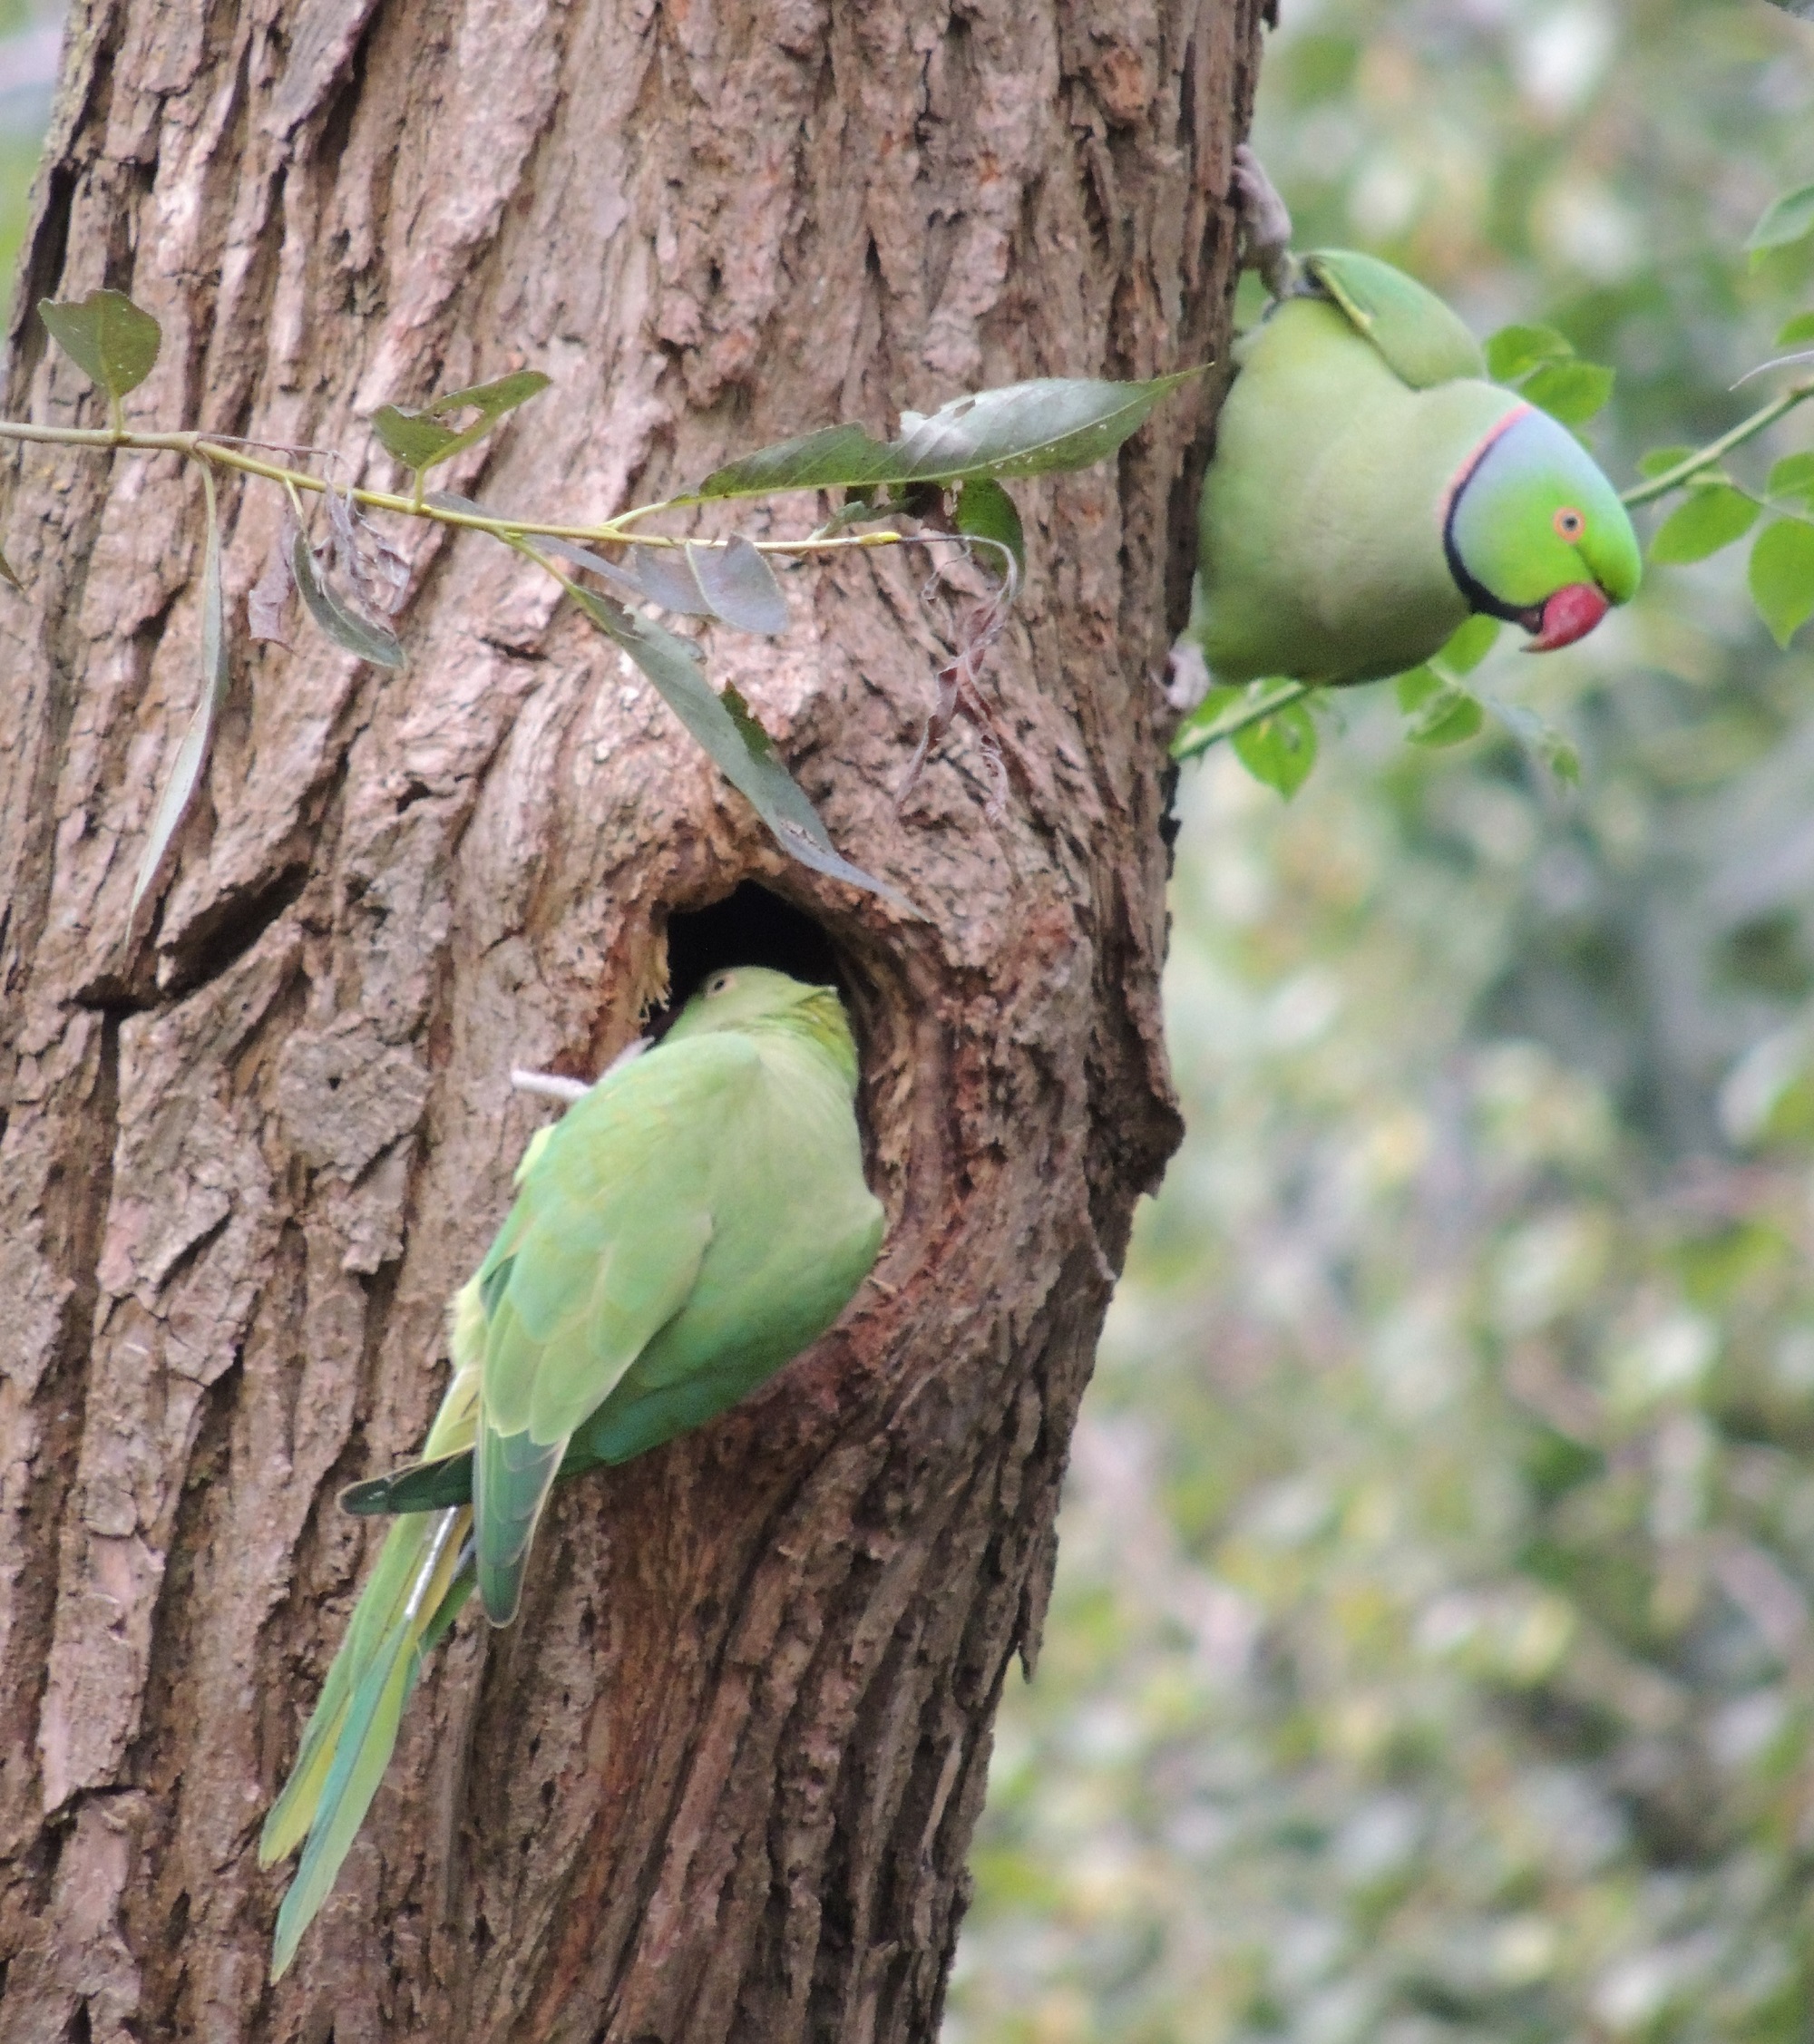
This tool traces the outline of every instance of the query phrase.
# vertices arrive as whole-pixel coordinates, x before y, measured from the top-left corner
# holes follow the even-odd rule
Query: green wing
[[[1456,313],[1442,300],[1412,277],[1373,257],[1348,250],[1321,250],[1304,257],[1304,268],[1406,384],[1418,391],[1456,380],[1485,378],[1487,370],[1479,343]]]
[[[685,1306],[713,1231],[711,1199],[715,1144],[761,1080],[761,1055],[746,1037],[719,1035],[686,1039],[625,1067],[572,1107],[523,1172],[517,1202],[476,1278],[483,1315],[481,1410],[473,1478],[477,1580],[488,1618],[501,1625],[515,1615],[532,1534],[574,1430],[605,1400],[657,1332]]]

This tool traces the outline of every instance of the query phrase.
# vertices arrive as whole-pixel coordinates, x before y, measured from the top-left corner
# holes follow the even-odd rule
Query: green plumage
[[[1453,313],[1415,281],[1372,258],[1333,250],[1304,258],[1311,285],[1282,301],[1236,347],[1240,368],[1218,418],[1215,452],[1202,491],[1198,578],[1189,633],[1218,683],[1284,676],[1315,684],[1351,683],[1399,673],[1428,658],[1477,609],[1516,620],[1553,646],[1592,628],[1580,619],[1631,597],[1640,574],[1636,538],[1611,485],[1570,433],[1513,393],[1485,381],[1478,346]],[[1574,625],[1544,608],[1564,589]]]
[[[421,1663],[475,1587],[493,1624],[514,1617],[536,1524],[557,1477],[639,1454],[716,1416],[828,1329],[872,1268],[882,1241],[883,1212],[864,1183],[854,1107],[856,1054],[837,994],[754,967],[717,973],[654,1050],[613,1070],[531,1144],[517,1173],[518,1197],[482,1265],[451,1309],[454,1377],[416,1469],[354,1488],[354,1508],[412,1511],[392,1526],[259,1845],[267,1864],[307,1841],[278,1918],[272,1976],[281,1973],[327,1894],[377,1785]]]

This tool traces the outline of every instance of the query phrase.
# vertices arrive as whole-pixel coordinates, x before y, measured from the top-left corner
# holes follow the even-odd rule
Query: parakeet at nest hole
[[[1529,651],[1546,651],[1577,641],[1635,592],[1642,571],[1637,537],[1613,486],[1570,431],[1511,391],[1488,382],[1480,346],[1455,314],[1420,284],[1377,258],[1343,250],[1288,257],[1289,217],[1249,151],[1240,151],[1237,171],[1253,261],[1275,294],[1267,316],[1235,346],[1239,368],[1217,420],[1215,446],[1200,500],[1198,573],[1186,634],[1220,685],[1280,676],[1317,686],[1357,683],[1404,672],[1433,656],[1470,615],[1486,613],[1532,633]]]
[[[884,1214],[865,1183],[855,1109],[858,1055],[837,991],[751,966],[716,972],[653,1049],[615,1067],[531,1142],[516,1173],[517,1199],[485,1258],[450,1309],[453,1377],[416,1466],[353,1487],[342,1499],[352,1511],[398,1513],[323,1688],[289,1779],[263,1827],[259,1858],[268,1864],[303,1844],[302,1860],[278,1915],[271,1973],[280,1975],[331,1888],[395,1746],[401,1712],[424,1662],[475,1589],[493,1625],[515,1617],[533,1534],[555,1480],[597,1465],[620,1463],[706,1423],[756,1387],[830,1327],[875,1263]]]

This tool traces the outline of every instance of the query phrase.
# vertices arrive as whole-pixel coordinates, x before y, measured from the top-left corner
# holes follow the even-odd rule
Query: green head
[[[754,966],[736,966],[713,972],[686,1004],[663,1041],[726,1031],[759,1033],[770,1029],[791,1031],[813,1039],[833,1055],[854,1088],[858,1071],[856,1049],[841,998],[835,988],[804,983],[778,971]]]
[[[1527,405],[1511,410],[1472,453],[1451,486],[1444,519],[1444,544],[1451,573],[1472,609],[1518,623],[1536,636],[1529,651],[1549,651],[1587,635],[1613,606],[1630,600],[1641,579],[1641,557],[1634,528],[1612,485],[1574,436],[1547,414]]]

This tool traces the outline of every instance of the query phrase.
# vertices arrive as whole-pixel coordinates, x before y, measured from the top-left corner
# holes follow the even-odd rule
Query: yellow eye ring
[[[712,976],[707,985],[706,991],[707,997],[716,996],[727,990],[733,983],[733,974],[727,970],[722,970]]]
[[[1578,542],[1585,532],[1585,521],[1584,515],[1575,508],[1564,506],[1554,512],[1553,526],[1557,534],[1571,544]]]

